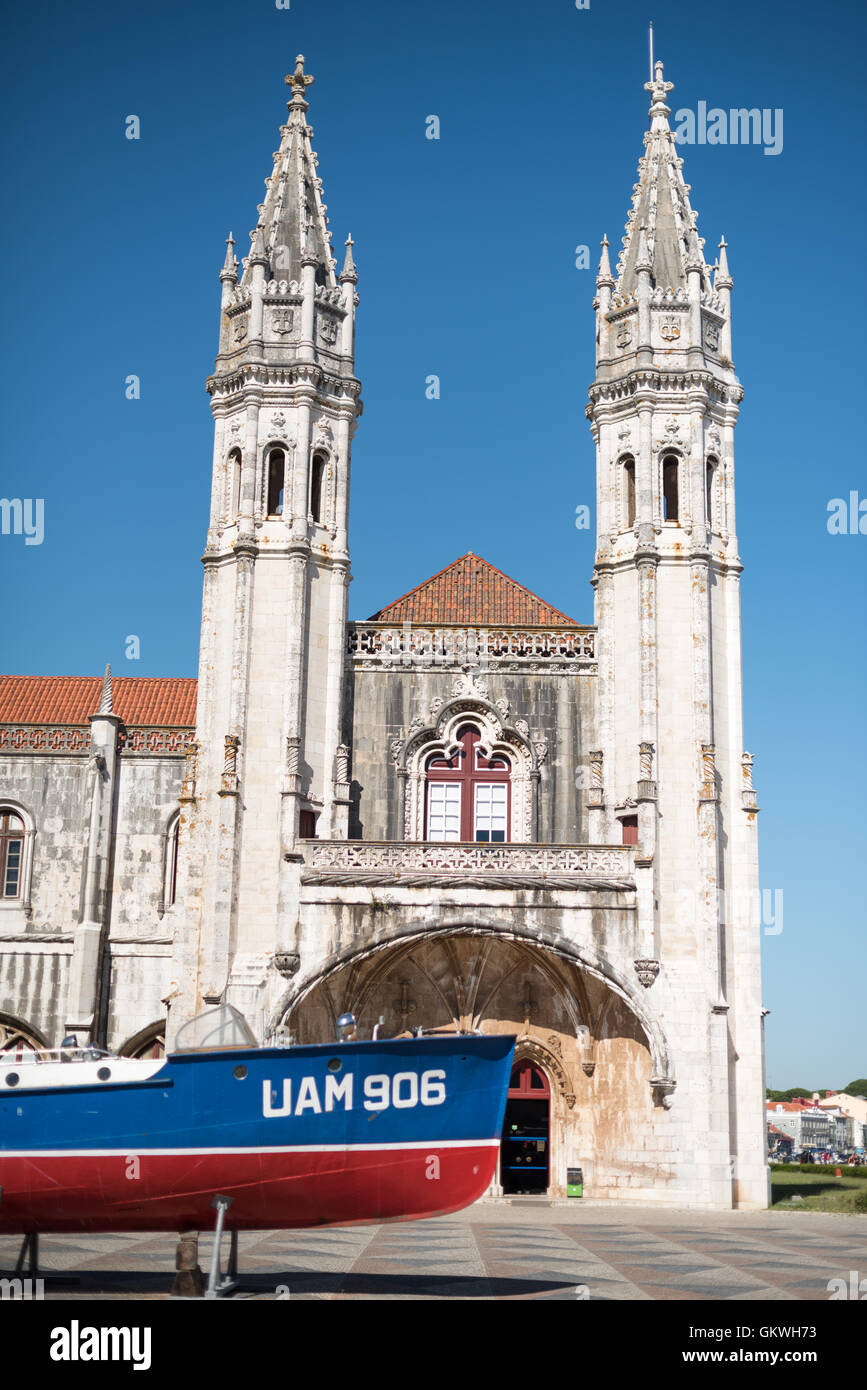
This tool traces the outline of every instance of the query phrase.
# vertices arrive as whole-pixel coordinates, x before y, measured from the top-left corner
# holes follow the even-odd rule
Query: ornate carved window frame
[[[537,832],[540,768],[547,754],[547,742],[543,739],[531,740],[528,726],[522,720],[513,725],[508,723],[508,704],[502,700],[502,709],[488,699],[476,685],[471,691],[454,696],[437,709],[431,708],[432,722],[427,723],[420,717],[414,721],[407,736],[393,740],[392,751],[402,785],[404,841],[424,841],[427,761],[432,756],[451,758],[459,747],[457,734],[468,723],[479,731],[479,750],[486,758],[504,757],[511,763],[510,842],[515,843],[535,843]]]
[[[31,889],[35,822],[27,808],[13,798],[5,797],[0,802],[0,806],[21,819],[24,828],[22,836],[23,842],[19,880],[19,893],[14,897],[0,897],[0,912],[7,914],[6,922],[10,913],[25,918],[29,917],[31,909]]]

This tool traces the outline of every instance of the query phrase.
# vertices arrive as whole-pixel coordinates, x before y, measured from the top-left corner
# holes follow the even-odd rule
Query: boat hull
[[[233,1199],[225,1217],[227,1229],[273,1229],[412,1219],[460,1210],[483,1194],[495,1173],[514,1039],[457,1036],[285,1049],[265,1049],[170,1056],[148,1079],[26,1089],[19,1080],[15,1095],[0,1094],[0,1232],[151,1231],[211,1228],[214,1221],[213,1198],[218,1193]]]

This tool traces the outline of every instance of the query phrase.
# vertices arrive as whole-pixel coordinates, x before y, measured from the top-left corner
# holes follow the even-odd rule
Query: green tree
[[[847,1094],[864,1098],[867,1098],[867,1078],[862,1078],[851,1082],[841,1089]]]

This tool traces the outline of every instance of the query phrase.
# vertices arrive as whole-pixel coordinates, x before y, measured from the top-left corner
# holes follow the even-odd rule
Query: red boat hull
[[[118,1152],[46,1152],[26,1155],[0,1154],[0,1233],[41,1232],[179,1231],[208,1229],[214,1222],[213,1198],[216,1192],[234,1198],[224,1221],[227,1229],[267,1229],[415,1219],[458,1211],[481,1196],[494,1178],[499,1142],[490,1140],[428,1144],[274,1149],[255,1151],[204,1151],[144,1152],[133,1158]]]

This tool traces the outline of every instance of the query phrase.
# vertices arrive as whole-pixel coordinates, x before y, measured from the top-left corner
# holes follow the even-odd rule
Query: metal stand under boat
[[[233,1202],[234,1198],[217,1193],[210,1204],[217,1210],[217,1215],[207,1289],[204,1295],[205,1299],[215,1299],[231,1292],[238,1286],[237,1270],[238,1262],[238,1232],[234,1230],[230,1232],[229,1260],[226,1273],[222,1274],[220,1266],[220,1256],[225,1214]]]

